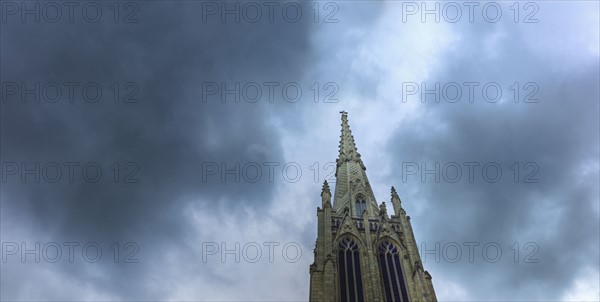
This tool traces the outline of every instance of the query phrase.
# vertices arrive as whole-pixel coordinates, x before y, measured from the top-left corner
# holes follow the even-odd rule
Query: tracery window
[[[386,301],[395,302],[409,302],[407,287],[405,281],[399,252],[396,246],[392,243],[388,241],[385,241],[379,244],[378,248],[379,264],[381,272]]]
[[[340,289],[340,301],[364,301],[363,294],[362,278],[360,262],[359,248],[355,241],[349,238],[344,238],[339,242],[338,249],[338,270]]]

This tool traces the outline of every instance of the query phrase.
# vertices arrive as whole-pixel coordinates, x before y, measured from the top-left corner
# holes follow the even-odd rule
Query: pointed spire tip
[[[330,190],[327,180],[325,180],[323,184],[322,190],[322,194],[325,193],[326,193],[330,194]]]

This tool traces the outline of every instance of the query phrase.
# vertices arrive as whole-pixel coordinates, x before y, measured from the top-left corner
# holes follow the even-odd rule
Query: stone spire
[[[341,214],[346,207],[353,217],[361,217],[364,210],[366,210],[369,217],[376,217],[380,212],[365,171],[366,169],[359,154],[352,134],[348,122],[348,112],[341,111],[342,126],[339,147],[339,155],[336,161],[336,184],[333,208]]]
[[[339,153],[337,161],[337,166],[339,167],[341,163],[349,161],[355,161],[359,163],[364,170],[365,168],[362,162],[360,154],[358,153],[354,139],[348,123],[348,113],[344,111],[340,111],[342,120],[342,127],[340,139],[339,149]]]
[[[317,208],[317,239],[314,252],[314,261],[310,266],[310,280],[309,301],[314,302],[345,301],[436,301],[431,275],[424,270],[409,217],[402,208],[400,197],[393,186],[391,190],[391,202],[394,208],[395,215],[388,216],[386,207],[390,203],[382,202],[380,206],[376,201],[366,174],[366,169],[357,150],[348,122],[348,113],[341,111],[342,125],[339,152],[336,168],[335,189],[332,197],[328,182],[324,181],[321,194],[322,207]],[[379,257],[380,252],[385,252],[387,257]]]

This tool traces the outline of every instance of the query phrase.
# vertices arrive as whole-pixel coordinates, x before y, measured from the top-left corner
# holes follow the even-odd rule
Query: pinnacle
[[[322,190],[322,194],[326,192],[330,194],[331,194],[330,191],[330,189],[327,181],[325,179]]]
[[[398,195],[396,190],[394,186],[392,186],[391,189],[391,194],[392,200],[396,198],[400,201],[400,199],[399,195]]]

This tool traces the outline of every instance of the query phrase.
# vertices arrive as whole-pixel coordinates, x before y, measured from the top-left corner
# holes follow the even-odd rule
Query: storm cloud
[[[56,23],[53,7],[44,2],[2,2],[0,50],[2,92],[0,154],[2,165],[0,216],[2,249],[1,300],[307,300],[311,246],[316,238],[316,213],[322,181],[332,177],[339,139],[339,111],[345,109],[378,202],[389,202],[390,186],[395,186],[411,219],[426,269],[430,271],[439,300],[597,300],[599,296],[599,58],[598,3],[531,2],[531,6],[497,2],[502,14],[497,21],[491,6],[479,3],[471,20],[464,2],[456,4],[463,10],[458,21],[446,2],[211,2],[207,1],[81,2],[70,19],[65,2],[55,2],[63,13]],[[439,21],[432,15],[420,15],[422,7],[439,8]],[[485,245],[500,246],[502,255],[481,252]],[[62,247],[60,260],[51,262],[55,245]],[[23,11],[39,9],[39,20]],[[103,251],[97,262],[93,259],[97,245]],[[473,259],[469,259],[469,244],[476,244]],[[461,246],[461,258],[455,258],[455,245]],[[75,252],[69,262],[69,243]]]

